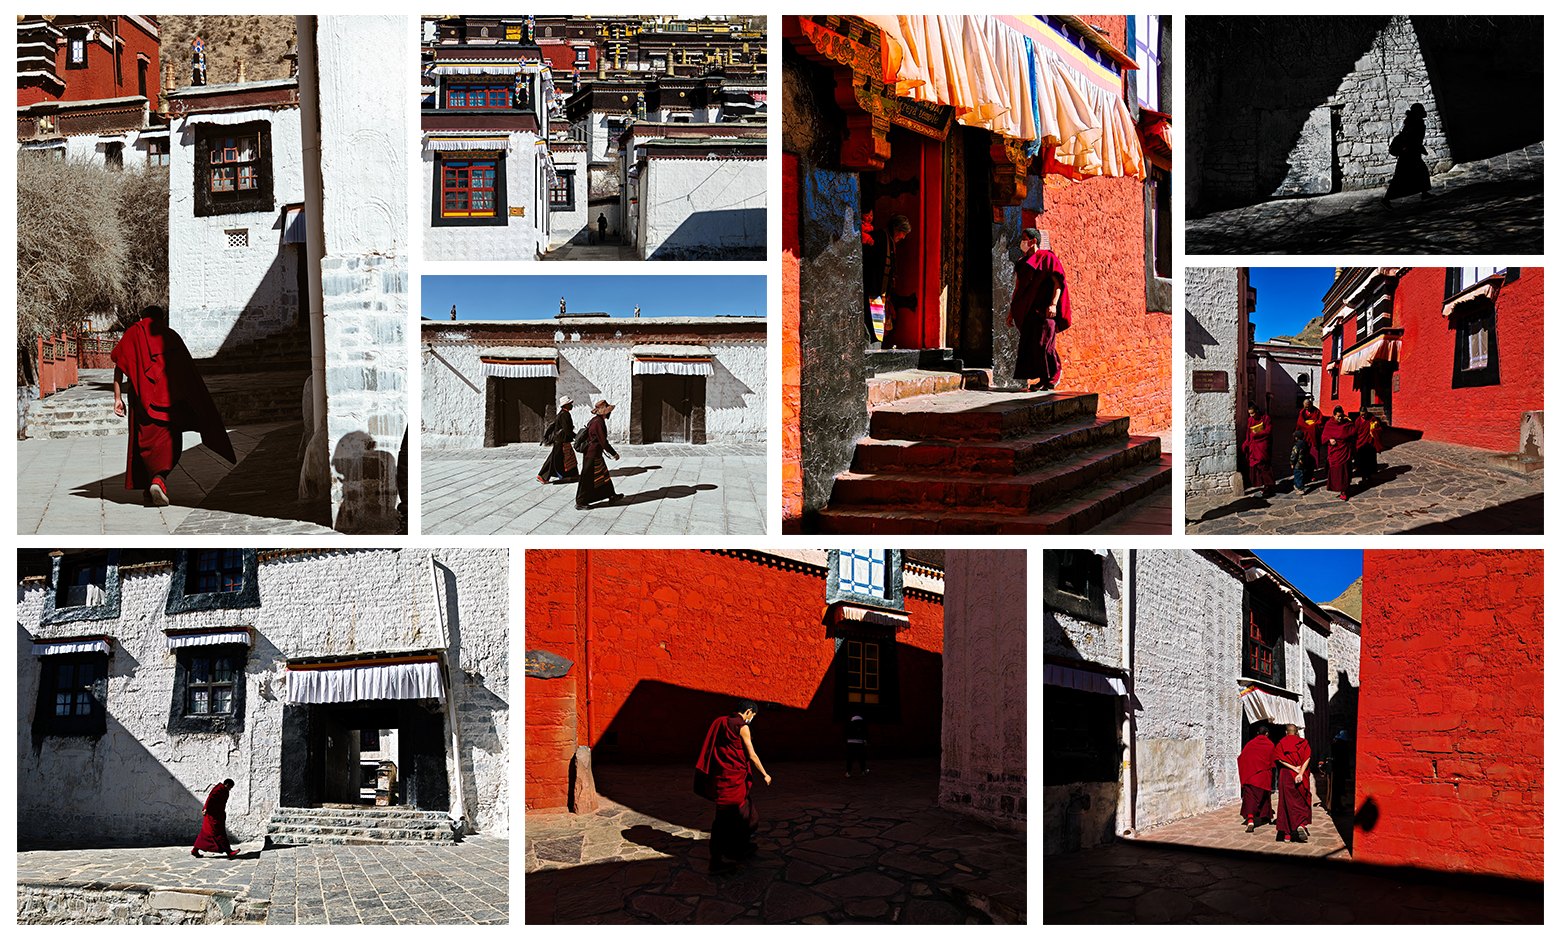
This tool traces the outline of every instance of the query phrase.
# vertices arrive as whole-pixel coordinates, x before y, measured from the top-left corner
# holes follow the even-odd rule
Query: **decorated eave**
[[[167,647],[171,650],[180,648],[228,645],[241,645],[247,647],[253,646],[253,631],[247,626],[217,628],[168,628],[164,630]]]
[[[1146,177],[1145,158],[1138,128],[1123,99],[1121,78],[1037,16],[968,16],[957,18],[922,16],[786,16],[783,35],[805,57],[834,72],[836,99],[846,121],[837,162],[845,169],[881,170],[890,154],[889,131],[894,126],[942,140],[956,123],[988,130],[992,134],[993,194],[996,204],[1017,204],[1024,199],[1027,174],[1044,173],[1075,179],[1103,176]],[[1119,51],[1112,60],[1120,70],[1134,67]],[[943,31],[955,21],[961,25],[961,35]],[[1106,44],[1092,32],[1093,42]]]
[[[460,131],[436,132],[426,132],[423,139],[423,151],[428,152],[508,152],[511,147],[511,131],[500,130],[488,132]]]
[[[259,110],[275,110],[299,106],[298,82],[296,78],[266,80],[184,87],[166,93],[170,118],[186,118],[208,123],[239,123],[251,119],[247,112]]]
[[[845,600],[841,600],[827,606],[825,617],[827,626],[832,632],[865,628],[889,629],[898,632],[910,629],[910,619],[908,613],[879,606]]]
[[[632,374],[638,375],[655,374],[669,374],[707,376],[714,374],[714,354],[709,347],[691,344],[647,344],[632,346]]]
[[[1442,309],[1442,315],[1446,318],[1457,312],[1462,314],[1488,311],[1494,306],[1501,287],[1506,280],[1508,268],[1499,270],[1468,286],[1447,300]]]
[[[286,684],[287,702],[291,704],[339,703],[366,700],[402,699],[444,699],[446,695],[442,673],[443,652],[437,649],[401,652],[379,652],[340,656],[292,657],[286,663]]]
[[[558,378],[558,349],[551,347],[498,346],[485,349],[479,353],[484,376],[506,378],[537,377]]]

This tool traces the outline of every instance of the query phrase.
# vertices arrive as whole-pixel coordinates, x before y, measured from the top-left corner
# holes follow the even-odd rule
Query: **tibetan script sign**
[[[1193,390],[1197,392],[1212,392],[1225,393],[1229,392],[1229,374],[1224,371],[1203,371],[1195,370],[1192,375],[1193,385]]]

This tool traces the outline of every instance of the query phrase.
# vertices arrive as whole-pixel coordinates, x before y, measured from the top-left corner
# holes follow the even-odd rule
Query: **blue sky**
[[[1338,596],[1362,574],[1362,550],[1254,550],[1257,555],[1315,602],[1326,603]]]
[[[1256,341],[1266,341],[1278,335],[1295,335],[1313,318],[1321,313],[1323,297],[1334,280],[1334,268],[1255,268],[1249,268],[1249,283],[1256,291],[1256,310],[1250,320],[1256,324]]]
[[[551,319],[557,315],[560,296],[565,296],[569,312],[606,312],[616,317],[630,317],[638,303],[643,317],[744,315],[766,315],[766,285],[764,276],[622,275],[526,275],[426,276],[422,278],[422,316],[446,322],[452,303],[457,306],[458,320],[520,320]]]

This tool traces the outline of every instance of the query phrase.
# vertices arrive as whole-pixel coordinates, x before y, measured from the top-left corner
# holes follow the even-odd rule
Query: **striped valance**
[[[288,662],[286,677],[287,702],[291,704],[341,703],[368,700],[399,699],[444,699],[445,695],[438,657],[433,655],[415,656],[333,662]]]
[[[32,646],[32,654],[36,656],[93,653],[110,654],[110,646],[108,640],[101,638],[73,638],[56,640],[35,640]]]
[[[714,374],[713,363],[714,355],[708,347],[693,345],[637,345],[632,348],[632,374],[638,375],[653,374],[668,374],[708,376]]]
[[[516,74],[523,71],[523,62],[508,63],[437,64],[430,67],[429,73],[438,76],[501,76],[513,79]]]
[[[247,647],[252,645],[252,635],[248,629],[229,629],[194,632],[166,633],[167,646],[170,650],[191,647],[239,644]]]
[[[551,347],[495,347],[481,351],[480,358],[484,375],[488,377],[516,378],[525,377],[558,378],[558,349]]]
[[[512,143],[509,135],[468,135],[443,136],[429,135],[424,139],[424,151],[429,152],[508,151]]]

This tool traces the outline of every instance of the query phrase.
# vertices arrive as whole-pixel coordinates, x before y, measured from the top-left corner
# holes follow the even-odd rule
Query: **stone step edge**
[[[887,454],[923,449],[947,449],[958,451],[1003,453],[1012,452],[1019,456],[1021,450],[1035,448],[1040,450],[1055,449],[1062,453],[1101,443],[1081,442],[1077,438],[1090,437],[1095,431],[1114,439],[1125,439],[1133,435],[1112,431],[1113,425],[1122,423],[1126,432],[1130,417],[1078,415],[1055,422],[1035,431],[1006,437],[959,440],[933,439],[885,439],[867,436],[861,438],[854,444],[854,461],[858,450],[866,449],[880,450]]]
[[[955,481],[979,485],[1000,485],[1031,486],[1046,483],[1124,454],[1136,454],[1136,458],[1109,471],[1107,478],[1156,462],[1161,457],[1159,437],[1130,436],[1103,443],[1066,449],[1071,459],[1054,461],[1018,474],[1007,474],[927,470],[923,471],[863,472],[848,469],[835,477],[836,482],[869,482],[877,480],[896,482],[916,482],[925,481],[945,484]],[[1068,488],[1057,494],[1067,497],[1073,490]],[[1009,514],[1014,512],[1002,511],[997,513]]]

